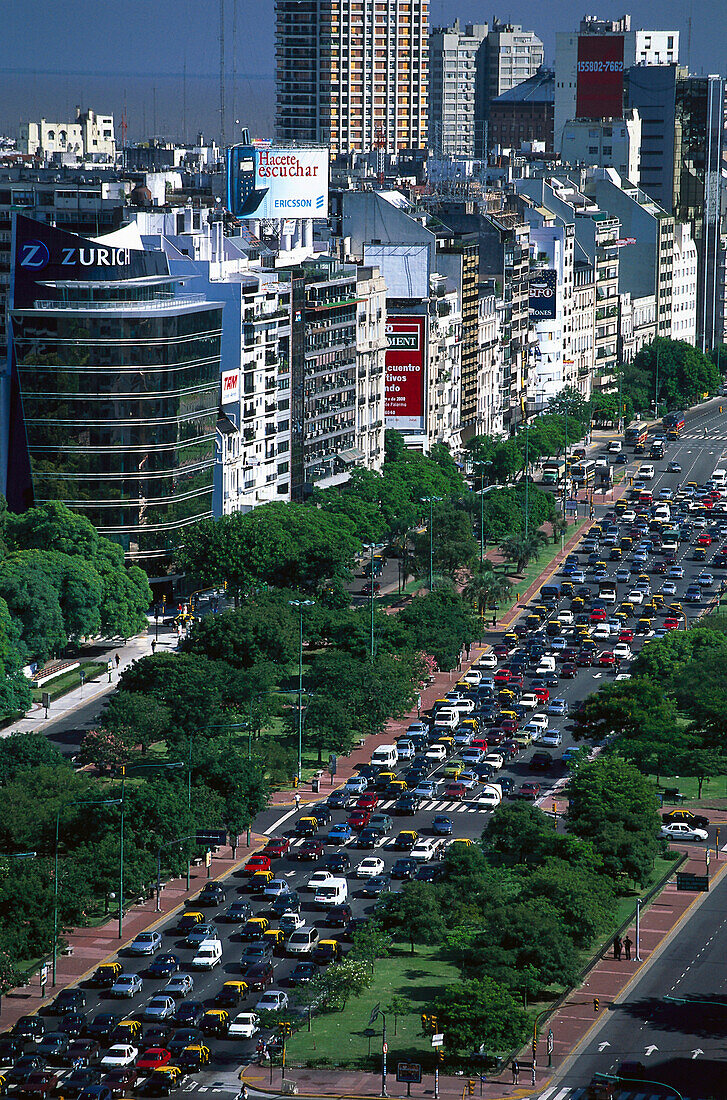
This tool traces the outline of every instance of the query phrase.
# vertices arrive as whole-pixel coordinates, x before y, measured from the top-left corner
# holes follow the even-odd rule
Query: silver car
[[[143,983],[141,978],[138,974],[132,973],[121,973],[109,991],[111,996],[122,998],[129,998],[134,996],[142,990]]]
[[[128,950],[130,954],[146,956],[155,954],[162,946],[162,938],[160,934],[156,932],[143,932],[138,935],[129,946]]]
[[[160,994],[151,998],[147,1005],[143,1011],[144,1018],[148,1020],[164,1020],[169,1018],[175,1014],[176,1010],[175,1001],[170,995]]]

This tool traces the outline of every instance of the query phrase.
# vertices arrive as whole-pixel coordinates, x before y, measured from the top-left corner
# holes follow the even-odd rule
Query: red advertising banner
[[[578,42],[576,118],[623,118],[624,37],[620,35],[579,35]]]
[[[425,336],[425,318],[421,316],[389,316],[386,326],[387,339],[385,389],[385,421],[387,427],[400,430],[422,429],[424,425]]]

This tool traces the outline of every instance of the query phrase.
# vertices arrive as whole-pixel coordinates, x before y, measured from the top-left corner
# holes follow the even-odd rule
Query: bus
[[[674,431],[678,433],[684,428],[685,422],[684,413],[680,411],[673,411],[666,414],[662,419],[663,426],[666,432]]]
[[[595,479],[596,463],[592,460],[585,460],[572,464],[570,474],[575,487],[589,486],[593,484]]]
[[[545,461],[543,468],[542,485],[558,485],[562,483],[566,473],[566,463],[565,459],[553,459]]]
[[[648,427],[640,422],[634,422],[626,428],[624,435],[624,440],[627,445],[645,444],[648,437]]]

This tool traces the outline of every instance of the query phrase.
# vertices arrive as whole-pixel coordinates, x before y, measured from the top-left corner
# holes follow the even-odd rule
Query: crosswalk
[[[680,441],[693,440],[705,440],[705,437],[708,441],[721,440],[727,440],[727,432],[716,432],[710,431],[707,437],[704,436],[704,429],[686,432],[682,432],[680,436]]]
[[[613,1093],[613,1100],[666,1100],[673,1100],[674,1091],[665,1085],[662,1091],[654,1093],[645,1087],[640,1088],[623,1089]],[[560,1089],[557,1085],[546,1089],[540,1093],[533,1095],[532,1100],[587,1100],[590,1091],[587,1087],[575,1088],[564,1087]],[[684,1096],[681,1100],[691,1100],[691,1098]]]

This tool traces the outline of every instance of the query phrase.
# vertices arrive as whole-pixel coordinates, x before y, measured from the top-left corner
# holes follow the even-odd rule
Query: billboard
[[[576,117],[588,119],[619,118],[623,116],[624,37],[620,35],[579,35],[578,42],[576,100]]]
[[[385,363],[385,423],[388,428],[400,430],[424,430],[425,338],[425,316],[389,316],[386,325],[388,345]]]
[[[227,207],[237,218],[328,218],[329,149],[321,148],[239,145],[227,149]]]
[[[221,381],[221,405],[236,403],[240,399],[240,370],[231,370],[222,372]]]
[[[556,297],[557,275],[555,269],[544,269],[530,275],[529,284],[529,315],[532,320],[539,320],[554,319],[556,315]]]

